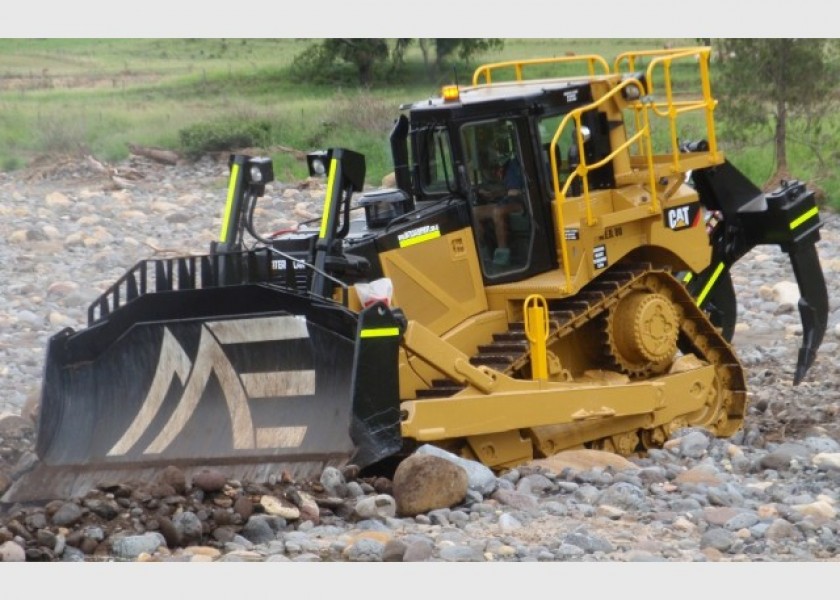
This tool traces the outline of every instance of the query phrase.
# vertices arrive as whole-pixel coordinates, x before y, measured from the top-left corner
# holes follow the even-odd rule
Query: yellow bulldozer
[[[65,497],[116,480],[149,480],[170,464],[189,473],[212,466],[237,479],[261,481],[284,471],[296,479],[316,476],[324,467],[354,464],[366,470],[395,462],[423,444],[433,444],[498,471],[566,449],[586,447],[629,454],[662,445],[678,427],[699,426],[718,436],[730,436],[742,426],[747,408],[745,373],[731,344],[738,312],[729,268],[757,244],[775,244],[788,254],[801,294],[802,341],[793,381],[799,384],[814,361],[827,324],[827,291],[816,248],[821,221],[814,195],[801,181],[786,181],[769,193],[763,192],[726,159],[715,136],[715,104],[710,82],[709,47],[626,52],[610,62],[597,54],[502,62],[478,67],[470,85],[443,87],[440,95],[401,106],[390,137],[395,186],[365,192],[365,156],[341,146],[312,152],[306,157],[311,175],[327,177],[323,215],[284,234],[260,234],[254,224],[254,208],[274,176],[270,158],[233,153],[220,236],[204,256],[142,260],[90,305],[86,329],[58,331],[50,340],[45,361],[35,468],[14,482],[4,501]]]

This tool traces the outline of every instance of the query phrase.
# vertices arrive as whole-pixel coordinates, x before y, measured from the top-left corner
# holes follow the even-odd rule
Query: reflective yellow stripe
[[[818,214],[818,207],[815,206],[794,220],[789,224],[790,230],[794,229],[806,221]]]
[[[403,248],[434,239],[439,238],[441,234],[439,230],[436,230],[431,232],[421,235],[400,241],[400,247]]]
[[[682,281],[687,284],[691,281],[693,277],[693,273],[689,271],[683,276]]]
[[[387,327],[385,328],[363,329],[360,335],[361,338],[390,337],[397,336],[399,335],[399,329],[396,327]]]
[[[702,304],[708,294],[714,285],[717,279],[723,271],[725,265],[722,261],[721,263],[719,263],[710,279],[707,283],[703,289],[696,302],[698,306]]]
[[[337,159],[333,158],[330,163],[326,193],[322,216],[321,225],[319,235],[319,239],[325,239],[327,232],[327,223],[329,219],[330,209],[333,193],[333,189],[335,182],[335,174],[337,167]]]
[[[235,163],[232,166],[229,181],[228,191],[226,201],[226,205],[224,213],[219,237],[221,242],[223,243],[227,241],[227,234],[235,193],[236,183],[238,179],[239,164]]]

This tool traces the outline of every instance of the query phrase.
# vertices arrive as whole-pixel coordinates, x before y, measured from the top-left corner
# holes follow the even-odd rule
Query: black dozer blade
[[[80,332],[66,329],[51,338],[47,354],[37,438],[38,463],[34,469],[17,479],[1,500],[6,503],[76,497],[97,486],[131,482],[153,482],[169,464],[183,469],[189,479],[205,467],[217,469],[234,479],[263,482],[285,471],[295,479],[316,475],[325,467],[351,463],[366,467],[400,449],[397,364],[401,323],[383,303],[356,314],[340,304],[266,282],[142,294]]]
[[[690,286],[701,307],[706,300],[714,304],[715,288],[733,264],[754,247],[761,244],[778,244],[789,256],[800,293],[798,306],[803,327],[803,337],[793,381],[794,385],[800,383],[813,363],[827,327],[828,309],[828,292],[815,244],[820,240],[819,230],[822,225],[814,195],[799,181],[783,181],[777,189],[765,194],[730,163],[726,161],[718,166],[693,172],[692,177],[702,203],[710,210],[719,211],[723,214],[723,221],[712,233],[713,258],[710,266],[691,282]],[[734,311],[734,302],[724,301],[729,311]],[[721,318],[733,322],[734,316]]]

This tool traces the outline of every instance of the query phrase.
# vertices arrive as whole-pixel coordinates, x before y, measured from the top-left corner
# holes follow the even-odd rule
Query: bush
[[[399,113],[398,106],[390,101],[381,98],[365,90],[360,90],[355,93],[347,93],[340,91],[335,95],[333,114],[335,123],[357,130],[369,133],[387,135]]]
[[[23,166],[22,160],[16,156],[7,156],[2,158],[0,162],[0,171],[7,172],[15,171]]]
[[[182,152],[189,158],[196,159],[207,153],[225,151],[239,148],[268,146],[271,140],[272,126],[267,120],[247,121],[226,119],[208,123],[199,123],[179,130],[179,138]]]
[[[46,152],[53,154],[62,154],[83,155],[90,152],[86,140],[89,134],[88,121],[85,115],[63,115],[45,116],[39,115],[34,125],[36,143],[37,147],[46,149]]]

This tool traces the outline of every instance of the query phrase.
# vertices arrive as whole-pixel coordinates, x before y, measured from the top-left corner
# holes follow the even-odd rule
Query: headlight
[[[315,151],[307,154],[307,160],[310,176],[324,176],[327,172],[327,165],[331,155],[329,151]]]
[[[258,166],[252,166],[250,169],[250,176],[251,182],[256,183],[261,183],[263,179],[263,174]]]
[[[580,128],[580,130],[584,143],[589,141],[591,134],[590,130],[587,126],[583,125]]]

